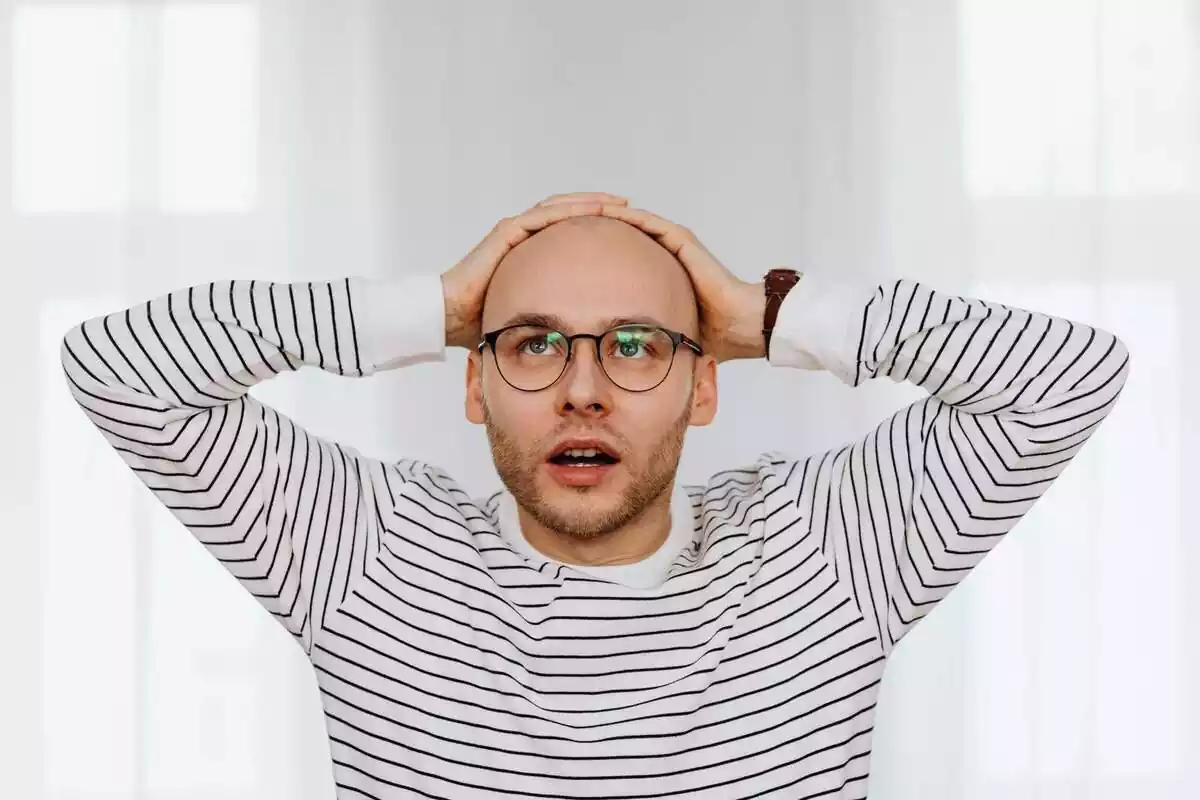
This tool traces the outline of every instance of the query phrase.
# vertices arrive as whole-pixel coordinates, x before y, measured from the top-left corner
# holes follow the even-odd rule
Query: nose
[[[596,342],[588,339],[578,339],[573,344],[571,357],[566,370],[560,381],[559,413],[563,415],[581,412],[594,417],[606,416],[611,409],[612,387],[599,362]]]

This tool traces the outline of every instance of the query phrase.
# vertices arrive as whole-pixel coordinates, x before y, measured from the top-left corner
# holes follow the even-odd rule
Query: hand
[[[618,209],[629,202],[624,197],[600,192],[579,192],[552,196],[519,215],[501,220],[483,240],[464,258],[441,276],[444,294],[446,345],[473,348],[480,340],[482,311],[488,285],[497,266],[514,247],[537,232],[554,223],[576,216],[600,216],[605,205]]]
[[[765,309],[765,295],[762,283],[752,283],[741,280],[718,261],[699,241],[689,229],[640,209],[629,208],[623,204],[604,204],[603,215],[632,224],[653,237],[678,259],[690,277],[698,301],[702,342],[707,353],[720,362],[736,359],[765,357],[762,328]]]

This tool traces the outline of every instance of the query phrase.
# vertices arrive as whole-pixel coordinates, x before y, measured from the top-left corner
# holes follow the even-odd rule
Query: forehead
[[[554,314],[578,330],[588,330],[604,320],[621,317],[648,317],[682,332],[694,334],[696,325],[695,299],[687,274],[673,255],[643,232],[626,223],[609,218],[589,217],[566,220],[549,226],[515,247],[499,265],[490,283],[483,316],[483,330],[498,328],[521,313]]]

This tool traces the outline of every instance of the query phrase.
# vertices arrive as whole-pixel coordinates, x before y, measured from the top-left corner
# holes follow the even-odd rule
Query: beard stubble
[[[514,439],[495,423],[485,401],[483,407],[485,425],[496,468],[503,483],[519,505],[540,524],[562,535],[578,539],[593,539],[615,531],[640,517],[670,486],[676,474],[690,417],[691,398],[690,394],[684,410],[647,452],[649,457],[641,468],[622,460],[622,467],[635,470],[618,503],[610,508],[558,508],[546,500],[537,485],[536,474],[542,463],[541,454],[545,449],[531,448],[531,452],[525,452]],[[566,488],[585,498],[596,489],[592,487]]]

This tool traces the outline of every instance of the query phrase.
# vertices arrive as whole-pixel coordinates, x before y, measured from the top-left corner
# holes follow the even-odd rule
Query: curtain
[[[1190,453],[1200,433],[1185,404],[1196,394],[1198,319],[1187,310],[1200,277],[1200,4],[1194,0],[946,0],[599,3],[508,1],[16,2],[0,1],[0,293],[5,451],[0,463],[0,607],[6,611],[0,672],[0,796],[36,800],[329,798],[334,794],[316,683],[299,649],[130,475],[70,401],[57,360],[59,338],[72,323],[187,285],[229,278],[300,280],[446,270],[502,218],[560,191],[607,190],[688,226],[740,276],[754,280],[772,265],[870,278],[910,277],[952,291],[1085,320],[1117,332],[1132,348],[1134,368],[1118,408],[1078,459],[1007,540],[895,651],[882,694],[870,796],[875,800],[1200,797],[1200,582],[1200,538],[1181,501],[1198,477]],[[481,495],[498,486],[483,433],[461,417],[462,355],[359,382],[310,371],[273,380],[254,392],[315,432],[384,458],[409,455],[437,463]],[[680,475],[691,482],[775,448],[802,454],[842,444],[917,396],[911,387],[874,384],[850,390],[831,377],[741,362],[722,367],[718,424],[690,433]]]

